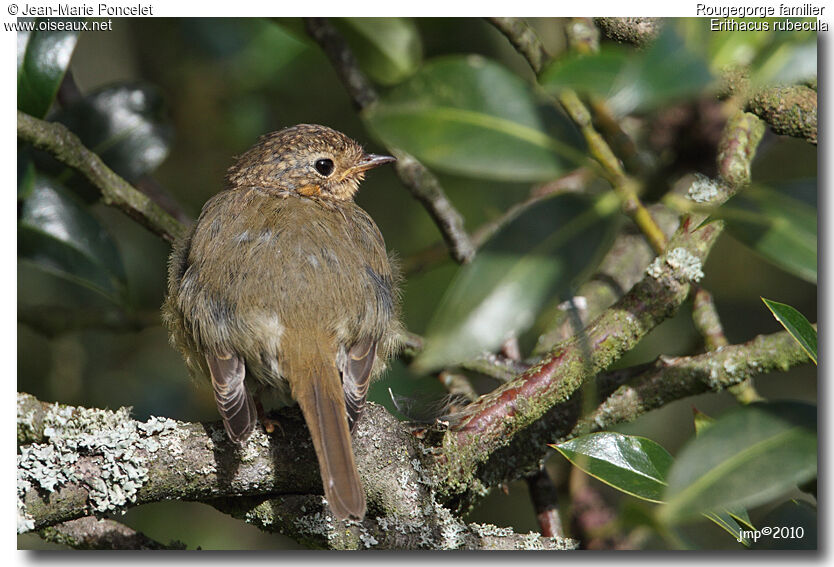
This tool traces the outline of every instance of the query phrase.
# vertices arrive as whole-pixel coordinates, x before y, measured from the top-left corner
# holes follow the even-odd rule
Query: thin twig
[[[591,156],[602,166],[604,175],[621,199],[624,211],[639,227],[657,254],[661,254],[666,246],[666,238],[638,197],[640,184],[626,174],[619,160],[605,140],[594,128],[590,112],[572,89],[563,89],[557,98],[562,107],[580,130],[587,143]],[[546,53],[539,39],[525,23],[514,18],[504,18],[500,26],[492,22],[507,38],[514,45],[522,45],[524,49],[519,49],[538,76],[550,59],[540,57],[540,53]]]
[[[581,192],[591,178],[591,171],[586,168],[579,168],[555,180],[532,188],[527,198],[520,202],[514,204],[494,219],[485,222],[471,233],[471,242],[477,251],[493,236],[532,207],[559,194],[574,192]],[[438,244],[430,246],[404,259],[401,265],[404,274],[413,274],[441,261],[446,257],[442,244]]]
[[[559,511],[557,490],[546,469],[542,467],[539,471],[525,478],[542,535],[563,537],[565,533]]]
[[[40,120],[18,110],[17,117],[17,130],[19,138],[30,143],[37,148],[47,151],[64,164],[75,169],[84,176],[101,191],[103,203],[118,208],[152,232],[171,242],[186,231],[184,225],[171,216],[149,198],[111,170],[98,155],[86,148],[77,137],[63,125]]]
[[[463,218],[450,202],[437,178],[417,159],[400,149],[389,147],[388,151],[398,159],[395,169],[403,184],[424,207],[437,225],[453,259],[460,263],[468,262],[474,257],[475,248],[464,228]],[[336,29],[324,18],[305,18],[307,32],[322,49],[335,69],[338,76],[357,108],[363,110],[378,100],[378,95],[370,82],[360,68],[356,59],[346,42]]]
[[[693,298],[692,318],[696,328],[704,339],[706,350],[710,352],[722,349],[729,344],[724,332],[712,295],[706,290],[696,286]],[[758,394],[751,378],[738,384],[731,386],[729,390],[739,402],[745,404],[765,400]]]
[[[551,56],[544,47],[534,30],[529,25],[526,21],[520,18],[504,17],[505,18],[493,17],[487,19],[507,37],[519,53],[525,57],[536,74],[540,73]]]

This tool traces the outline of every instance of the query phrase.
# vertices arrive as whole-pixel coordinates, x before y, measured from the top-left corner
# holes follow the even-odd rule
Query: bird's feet
[[[258,419],[267,434],[271,434],[275,432],[276,429],[283,434],[283,431],[279,421],[268,417],[264,411],[263,406],[259,399],[255,398],[255,402]]]

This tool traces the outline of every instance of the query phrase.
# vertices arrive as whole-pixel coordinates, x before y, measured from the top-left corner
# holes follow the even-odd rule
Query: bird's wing
[[[370,339],[362,339],[356,343],[349,349],[347,359],[343,369],[343,384],[348,420],[351,432],[355,429],[363,411],[370,382],[370,375],[374,363],[378,342]]]
[[[251,433],[257,420],[256,406],[244,383],[245,373],[245,363],[239,356],[233,354],[222,356],[205,355],[209,367],[216,403],[227,433],[231,440],[237,443],[241,443],[247,439]]]

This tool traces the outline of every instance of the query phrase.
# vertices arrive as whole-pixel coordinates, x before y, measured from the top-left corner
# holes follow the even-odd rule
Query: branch
[[[621,387],[590,415],[580,422],[566,438],[570,438],[582,432],[604,430],[620,423],[631,421],[647,412],[683,398],[708,392],[717,392],[743,382],[755,376],[778,370],[784,371],[810,360],[795,340],[786,332],[769,335],[762,335],[744,344],[728,346],[716,351],[689,357],[661,357],[650,370],[635,379],[633,384]],[[670,389],[669,384],[676,384]]]
[[[618,18],[595,18],[595,22],[600,28],[602,32],[606,37],[615,41],[629,43],[639,47],[642,47],[653,41],[659,33],[662,21],[661,18],[631,17],[620,17]]]
[[[100,190],[105,204],[116,207],[148,229],[171,243],[186,230],[184,225],[175,219],[149,198],[111,170],[98,155],[86,148],[76,136],[61,124],[42,121],[18,110],[17,115],[17,130],[19,138],[30,143],[35,147],[48,152],[59,161],[75,169]]]
[[[558,498],[557,490],[546,469],[542,467],[535,473],[525,478],[542,535],[553,536],[564,536],[563,523],[559,513]]]
[[[20,532],[41,529],[95,513],[114,513],[142,503],[173,499],[202,501],[271,531],[278,531],[321,546],[336,548],[379,547],[406,544],[424,548],[542,546],[549,549],[573,547],[571,540],[548,540],[535,534],[519,535],[507,529],[462,523],[436,500],[430,450],[381,407],[370,403],[354,437],[353,449],[368,497],[369,515],[361,524],[335,521],[324,508],[315,456],[301,413],[294,409],[281,416],[282,435],[268,437],[258,429],[243,448],[236,448],[228,441],[221,424],[187,423],[158,417],[141,422],[130,419],[127,407],[115,412],[45,403],[27,394],[18,394],[18,439],[32,444],[20,446],[18,458],[18,528]],[[403,542],[401,535],[414,537]]]
[[[772,128],[775,133],[801,138],[812,144],[817,145],[817,92],[803,85],[781,86],[759,90],[752,95],[747,102],[746,109],[766,121]]]
[[[524,200],[514,204],[494,219],[485,222],[471,233],[471,241],[476,250],[481,248],[490,238],[526,211],[540,203],[556,195],[573,192],[581,192],[591,179],[591,172],[586,168],[579,168],[559,178],[539,186],[533,187],[528,195]],[[430,246],[404,259],[400,265],[405,274],[410,274],[418,272],[428,266],[439,262],[446,257],[441,243]]]
[[[619,233],[594,274],[578,288],[573,298],[561,305],[557,314],[549,323],[538,339],[533,355],[544,355],[558,343],[572,336],[577,330],[569,310],[575,308],[582,327],[595,318],[619,299],[643,277],[646,269],[655,256],[654,251],[634,225],[626,225],[623,230]],[[650,207],[651,214],[663,232],[665,238],[670,237],[678,227],[679,221],[678,215],[665,206],[657,204]]]
[[[99,519],[91,516],[87,516],[45,528],[38,533],[46,541],[58,544],[66,545],[72,548],[82,550],[177,550],[186,549],[184,544],[176,542],[166,545],[156,541],[139,532],[125,525],[110,519]]]
[[[582,332],[555,347],[542,361],[515,379],[481,398],[469,407],[461,422],[443,436],[442,484],[449,484],[453,490],[468,486],[482,467],[527,428],[543,417],[551,408],[566,401],[584,382],[612,364],[660,322],[671,316],[688,296],[691,281],[699,279],[702,275],[701,268],[723,225],[714,221],[691,232],[688,224],[683,225],[671,239],[668,253],[656,259],[639,282],[613,306],[604,312]]]
[[[704,339],[705,347],[708,352],[720,350],[729,344],[724,332],[712,295],[705,289],[698,287],[693,296],[692,318],[697,331],[701,334]],[[763,400],[756,390],[751,378],[730,387],[729,390],[740,403],[750,403]]]
[[[494,17],[488,19],[497,29],[508,38],[516,50],[525,57],[535,73],[539,74],[551,57],[534,31],[525,20],[519,18],[503,17],[505,18]]]
[[[571,550],[577,547],[576,541],[562,537],[544,537],[537,533],[519,534],[508,528],[489,524],[465,523],[456,518],[448,509],[433,501],[424,506],[415,508],[407,515],[391,515],[367,516],[362,522],[350,521],[341,527],[325,512],[320,499],[307,496],[288,495],[279,498],[269,499],[244,498],[213,503],[220,510],[269,532],[278,531],[313,548],[348,549],[446,550],[450,549],[471,550]],[[292,518],[288,532],[282,528],[286,518]]]
[[[436,177],[414,157],[399,149],[388,147],[389,152],[397,158],[395,169],[402,182],[417,200],[423,205],[438,227],[452,257],[456,262],[463,263],[470,261],[475,253],[475,249],[464,228],[463,218],[450,202]],[[361,70],[355,57],[339,32],[324,18],[305,18],[307,32],[322,49],[332,64],[338,76],[357,108],[361,110],[376,102],[378,97],[372,85]]]
[[[753,114],[737,110],[728,120],[723,130],[719,144],[717,163],[720,177],[725,181],[728,187],[720,187],[721,191],[717,197],[708,201],[714,206],[723,203],[731,197],[738,191],[750,183],[752,161],[765,130],[765,123]]]

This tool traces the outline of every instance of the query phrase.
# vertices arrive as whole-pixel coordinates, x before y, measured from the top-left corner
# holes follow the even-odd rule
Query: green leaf
[[[817,332],[806,318],[798,311],[794,308],[788,305],[770,300],[762,297],[762,300],[774,316],[797,342],[808,355],[815,364],[817,364]]]
[[[86,147],[97,153],[110,168],[130,182],[134,182],[143,175],[159,166],[168,155],[173,136],[173,130],[164,110],[164,102],[156,87],[139,84],[123,84],[104,88],[93,93],[56,115],[55,120],[62,123],[78,136]]]
[[[413,20],[406,18],[396,18],[349,17],[333,20],[351,46],[361,66],[375,82],[385,85],[392,85],[400,82],[413,74],[419,66],[422,58],[422,44],[418,30]]]
[[[469,359],[498,347],[508,334],[522,332],[531,326],[545,301],[556,291],[564,291],[580,273],[593,268],[591,261],[605,248],[614,224],[610,220],[618,206],[615,195],[609,193],[595,202],[573,195],[556,196],[525,212],[492,238],[471,263],[461,267],[438,305],[426,332],[424,349],[413,363],[415,370],[425,372]]]
[[[32,159],[30,147],[24,143],[18,142],[17,149],[17,180],[18,184],[17,197],[18,201],[24,200],[31,195],[33,190],[36,171]]]
[[[581,470],[616,489],[641,499],[660,503],[666,484],[666,478],[674,458],[662,447],[651,439],[611,432],[601,432],[583,436],[555,445],[550,445]]]
[[[99,222],[60,185],[45,176],[36,175],[31,196],[23,202],[18,223],[18,257],[35,265],[41,269],[97,291],[115,302],[123,301],[125,293],[125,274],[119,253],[112,239]]]
[[[749,548],[750,543],[748,538],[742,535],[742,528],[731,514],[725,511],[718,512],[704,512],[703,515],[717,525],[729,533],[741,543]]]
[[[363,115],[370,129],[389,147],[401,148],[428,164],[451,173],[475,177],[518,182],[549,180],[565,172],[566,155],[575,160],[585,159],[576,150],[550,136],[546,130],[531,86],[497,63],[474,55],[444,57],[427,62],[417,73],[382,96],[378,102],[365,110]]]
[[[78,37],[79,31],[21,31],[17,33],[17,109],[39,118],[43,118],[51,107],[70,62]],[[20,21],[33,21],[28,19],[20,19]],[[38,21],[34,19],[35,29]],[[71,19],[61,21],[77,21]]]
[[[609,95],[618,77],[624,70],[629,63],[630,58],[634,56],[630,51],[623,47],[606,45],[599,52],[592,54],[584,54],[572,53],[557,59],[543,72],[540,81],[547,91],[555,93],[564,88],[568,88],[581,92],[605,96]]]
[[[730,412],[715,421],[704,433],[687,443],[679,454],[668,475],[668,485],[664,497],[667,503],[659,509],[660,522],[677,523],[695,518],[702,513],[713,510],[755,506],[768,501],[816,475],[817,466],[816,411],[814,406],[799,402],[752,403]]]
[[[703,515],[731,534],[738,540],[746,546],[749,546],[749,542],[746,538],[742,536],[740,522],[752,529],[747,509],[741,508],[729,509],[723,508],[716,511],[703,512]],[[704,433],[716,420],[693,407],[694,421],[696,436]]]
[[[755,185],[745,189],[716,211],[715,215],[727,220],[728,229],[732,235],[777,266],[796,276],[812,283],[817,282],[817,212],[814,208],[797,199],[787,191],[777,191],[771,188]]]
[[[713,78],[703,57],[689,50],[671,25],[666,25],[661,33],[648,49],[641,51],[624,47],[612,46],[595,54],[583,56],[571,56],[557,60],[543,72],[540,82],[547,92],[556,94],[563,89],[568,88],[605,97],[612,112],[622,115],[637,111],[644,112],[675,101],[695,96],[703,92],[713,83]]]
[[[693,407],[694,426],[696,435],[699,435],[715,422],[714,418],[707,415]]]

